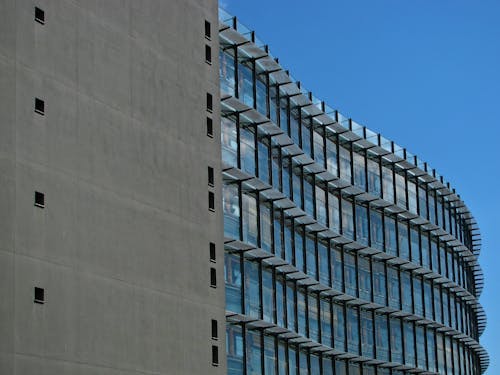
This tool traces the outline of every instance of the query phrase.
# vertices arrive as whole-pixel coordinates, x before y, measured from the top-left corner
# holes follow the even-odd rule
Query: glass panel
[[[424,188],[420,187],[418,188],[419,200],[419,215],[424,218],[426,219],[428,218],[427,201],[427,196],[426,191]]]
[[[327,170],[332,174],[335,176],[338,176],[338,168],[337,151],[337,147],[335,143],[328,138],[326,140],[326,154]]]
[[[239,239],[240,235],[240,215],[239,206],[238,185],[234,184],[229,185],[223,185],[223,201],[224,223],[224,236],[232,238]]]
[[[340,160],[340,177],[345,180],[349,182],[351,182],[351,161],[350,150],[344,147],[340,146],[339,148]]]
[[[443,339],[443,335],[440,333],[436,333],[436,340],[438,367],[439,371],[441,374],[445,374],[445,357]]]
[[[306,239],[306,260],[307,274],[315,279],[318,279],[316,263],[316,251],[314,239],[310,238],[312,237],[307,236]]]
[[[333,288],[339,291],[344,291],[343,285],[344,287],[343,278],[343,268],[342,253],[340,249],[336,248],[332,248],[331,257],[332,267]]]
[[[425,317],[428,319],[433,319],[433,311],[432,304],[433,298],[432,293],[432,289],[430,281],[426,280],[423,282],[424,292],[424,297],[425,313]]]
[[[431,268],[430,259],[429,238],[428,234],[426,233],[422,233],[421,236],[421,240],[422,260],[422,265],[425,267],[429,269]]]
[[[407,208],[406,193],[406,189],[405,180],[404,176],[397,173],[395,174],[396,178],[396,186],[397,202],[398,206],[405,208]]]
[[[297,355],[295,347],[289,346],[288,359],[289,374],[292,375],[296,375],[297,373]]]
[[[290,117],[290,132],[289,134],[293,141],[296,145],[300,145],[299,124],[299,114],[298,109],[294,108],[291,110]]]
[[[235,95],[235,64],[234,57],[230,54],[233,51],[224,51],[221,49],[219,53],[220,59],[220,63],[219,67],[220,73],[220,81],[221,89],[225,92],[233,96]]]
[[[372,315],[370,311],[361,310],[361,330],[362,344],[361,342],[362,350],[362,355],[369,357],[373,357],[374,354],[373,349],[373,324]]]
[[[286,294],[285,284],[282,278],[277,277],[276,282],[276,309],[277,321],[277,325],[281,327],[286,327],[285,320],[285,311],[286,307],[285,302],[285,292]]]
[[[359,205],[355,205],[356,213],[356,241],[363,245],[368,246],[369,235],[368,224],[368,211],[366,207]]]
[[[346,362],[343,360],[335,360],[335,375],[346,375]]]
[[[350,295],[355,297],[357,296],[356,289],[357,291],[356,278],[356,271],[355,256],[349,253],[344,253],[345,277],[345,292]]]
[[[257,226],[257,209],[256,198],[252,196],[247,195],[243,195],[242,198],[243,220],[243,241],[253,245],[257,246],[257,237],[258,233]]]
[[[246,345],[247,375],[259,375],[262,373],[261,364],[261,339],[260,341],[261,334],[257,331],[252,331],[248,330],[246,336]]]
[[[319,334],[319,330],[318,307],[318,301],[316,297],[312,295],[308,295],[308,316],[309,332],[309,336],[313,341],[320,342]]]
[[[271,183],[269,169],[269,162],[270,158],[269,153],[269,147],[265,142],[268,140],[263,139],[258,143],[258,147],[259,179],[267,183]]]
[[[292,228],[292,224],[291,220],[287,219],[289,220],[285,220],[284,235],[284,246],[285,250],[284,254],[284,258],[288,263],[293,264],[293,255]]]
[[[240,128],[240,155],[241,169],[245,172],[253,176],[256,175],[255,166],[255,139],[253,129],[249,128]]]
[[[301,176],[294,173],[293,175],[292,173],[292,184],[293,196],[293,200],[297,207],[303,208],[302,201],[302,181]],[[296,170],[296,172],[300,172]]]
[[[334,340],[335,348],[341,350],[345,350],[345,323],[343,306],[332,302],[333,314],[334,336]]]
[[[226,307],[227,310],[237,313],[242,313],[242,299],[241,301],[242,292],[241,288],[242,286],[241,273],[240,256],[236,254],[226,253],[224,258],[225,262],[224,266],[225,276]]]
[[[239,76],[238,83],[238,87],[239,99],[245,104],[250,107],[254,108],[253,91],[253,74],[251,68],[239,62],[238,67],[238,72]]]
[[[402,307],[403,311],[407,312],[412,313],[412,291],[411,278],[408,272],[401,272],[400,274],[401,280],[402,302]]]
[[[434,303],[435,315],[434,320],[438,322],[442,322],[443,321],[442,316],[442,309],[441,311],[442,304],[440,296],[440,290],[438,286],[434,286]]]
[[[304,248],[303,229],[300,227],[295,227],[294,245],[295,253],[295,263],[294,263],[297,268],[302,271],[305,271],[304,266]]]
[[[266,375],[272,375],[276,373],[276,364],[275,345],[275,341],[274,337],[268,336],[264,336],[264,369]]]
[[[414,337],[413,324],[410,322],[405,322],[407,321],[403,322],[404,331],[405,345],[405,363],[411,366],[415,366],[415,356]]]
[[[389,361],[388,350],[388,336],[387,319],[385,315],[376,314],[375,317],[376,333],[376,337],[377,359],[385,361]]]
[[[353,153],[353,164],[354,180],[354,184],[363,190],[366,191],[366,187],[365,166],[365,158],[364,156],[357,153]]]
[[[278,257],[282,257],[282,231],[281,212],[277,209],[274,210],[273,221],[273,228],[274,252]]]
[[[278,99],[277,94],[278,90],[277,90],[276,86],[272,85],[270,87],[269,85],[270,103],[269,101],[270,110],[269,117],[272,122],[277,125],[278,123]]]
[[[418,214],[417,207],[416,185],[414,182],[412,182],[408,181],[408,207],[409,211],[415,214]]]
[[[371,240],[371,247],[375,248],[379,250],[383,250],[383,231],[382,218],[380,213],[372,209],[370,212],[370,218]]]
[[[275,147],[272,151],[271,167],[272,169],[272,184],[274,188],[278,190],[282,190],[282,186],[280,180],[280,174],[281,170],[280,165],[281,165],[280,160],[280,154],[279,152]]]
[[[438,273],[439,273],[439,259],[438,248],[436,240],[433,238],[432,237],[430,242],[431,248],[431,252],[432,270],[433,270]]]
[[[359,346],[358,313],[357,308],[348,306],[346,310],[347,312],[347,329],[348,347],[348,351],[352,353],[359,353]]]
[[[301,351],[299,353],[299,374],[302,375],[308,375],[308,370],[307,355],[305,352]]]
[[[312,217],[314,217],[315,212],[314,211],[314,205],[313,186],[314,182],[311,178],[307,178],[305,175],[303,180],[304,194],[304,211]]]
[[[317,163],[323,167],[325,167],[324,144],[324,140],[323,136],[316,131],[313,131],[313,142],[314,154],[314,158],[316,162]]]
[[[322,299],[320,300],[321,320],[321,343],[329,347],[333,347],[332,340],[332,335],[330,303],[329,301]]]
[[[280,341],[278,341],[278,374],[281,375],[287,375],[287,368],[286,351],[286,347],[284,343]]]
[[[260,230],[261,236],[260,240],[261,242],[260,247],[266,251],[271,252],[271,244],[272,246],[271,235],[272,230],[271,223],[271,211],[269,206],[265,204],[260,204]]]
[[[386,305],[386,291],[385,268],[383,262],[373,262],[372,265],[373,274],[374,290],[374,302],[382,305]]]
[[[291,281],[286,283],[287,313],[287,328],[293,331],[296,331],[296,326],[295,328],[296,323],[295,314],[295,308],[296,304],[295,299],[294,285]]]
[[[411,259],[414,263],[419,264],[421,264],[421,253],[419,239],[419,235],[417,230],[413,228],[410,229],[411,243]],[[428,258],[428,252],[427,254],[427,260]]]
[[[345,199],[342,199],[342,230],[343,228],[342,234],[348,238],[351,239],[355,238],[354,237],[354,229],[353,206],[351,202]]]
[[[329,357],[324,356],[322,360],[322,363],[323,371],[322,375],[333,375],[333,366],[332,359],[328,358]]]
[[[280,127],[284,132],[288,132],[288,101],[286,98],[282,98],[281,100],[280,98],[280,114],[279,112],[280,118]]]
[[[387,274],[389,294],[389,306],[399,310],[400,308],[399,282],[399,278],[397,270],[391,267],[387,267]]]
[[[313,157],[311,149],[311,134],[310,123],[309,125],[310,120],[308,118],[307,120],[303,119],[302,118],[301,134],[302,140],[301,147],[305,154]]]
[[[406,222],[398,222],[398,237],[399,253],[399,257],[403,258],[404,259],[410,260],[409,247],[409,245],[408,226]]]
[[[400,320],[391,318],[390,321],[391,337],[391,355],[392,353],[391,362],[397,362],[402,363],[402,343],[401,324]]]
[[[245,272],[244,276],[245,280],[245,314],[255,318],[260,318],[260,300],[259,265],[254,262],[247,261],[243,263]]]
[[[422,279],[418,277],[414,277],[413,279],[414,287],[414,304],[415,314],[419,316],[424,316],[423,304],[422,299]]]
[[[429,371],[435,372],[436,370],[436,359],[435,342],[435,338],[434,331],[431,329],[427,329],[427,347],[428,367]]]
[[[265,116],[267,116],[267,90],[266,83],[262,80],[260,79],[265,79],[265,77],[259,77],[256,81],[256,103],[257,111],[264,115]]]
[[[396,234],[395,219],[392,218],[388,216],[385,216],[384,221],[385,219],[385,240],[386,252],[392,255],[397,256],[397,243]]]
[[[237,167],[237,136],[236,123],[230,118],[225,117],[221,117],[221,137],[222,157],[222,161],[232,166]]]
[[[425,370],[426,366],[425,342],[425,335],[424,328],[421,326],[415,326],[416,341],[417,359],[418,361],[417,366]]]
[[[311,375],[318,374],[318,375],[321,373],[320,370],[319,358],[317,355],[311,354],[310,359],[310,373]]]
[[[315,187],[316,201],[316,217],[317,221],[325,226],[327,226],[327,217],[326,213],[327,211],[326,196],[325,191],[318,186]]]
[[[307,337],[306,326],[306,297],[303,290],[299,289],[298,288],[297,295],[297,312],[298,332],[299,334]]]
[[[358,258],[359,292],[359,298],[369,301],[371,300],[371,281],[370,262],[368,258],[359,256]]]
[[[387,167],[382,167],[383,185],[383,198],[388,201],[392,203],[394,202],[394,191],[393,172],[391,168]]]
[[[329,220],[329,228],[339,233],[340,233],[340,215],[339,200],[338,196],[333,194],[329,192],[328,194],[328,198]]]
[[[381,185],[379,165],[376,161],[369,159],[367,161],[368,183],[368,191],[373,194],[377,196],[381,196]]]
[[[318,251],[319,273],[319,282],[325,285],[330,286],[329,262],[328,251],[327,247],[322,243],[322,242],[318,241]]]
[[[268,269],[264,269],[262,273],[262,282],[263,304],[263,320],[270,322],[274,322],[274,313],[275,309],[274,302],[274,287],[272,271]]]
[[[243,343],[242,330],[240,326],[236,325],[228,324],[226,327],[226,344],[228,375],[243,375],[244,371],[243,366],[244,366],[243,359]]]

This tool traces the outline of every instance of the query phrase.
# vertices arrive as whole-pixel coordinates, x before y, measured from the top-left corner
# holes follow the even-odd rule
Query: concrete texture
[[[5,19],[0,25],[0,299],[0,375],[61,374],[225,374],[223,251],[221,211],[208,211],[207,190],[216,192],[216,208],[220,207],[220,139],[218,126],[212,139],[206,136],[205,92],[214,95],[213,123],[219,125],[218,109],[219,95],[217,58],[211,66],[204,62],[205,44],[210,44],[215,58],[219,38],[204,39],[204,20],[211,21],[213,37],[217,35],[217,0],[0,0],[0,11]],[[45,287],[46,304],[33,304],[34,286]],[[219,288],[209,287],[209,267],[217,267]],[[34,22],[34,6],[45,9],[46,25]],[[45,117],[34,112],[34,97],[45,99]],[[210,319],[219,320],[219,340],[210,339]],[[207,187],[207,165],[215,168],[216,188]],[[34,190],[45,193],[45,208],[34,207]],[[211,345],[218,345],[220,366],[211,366]],[[217,244],[217,263],[209,262],[209,241]]]

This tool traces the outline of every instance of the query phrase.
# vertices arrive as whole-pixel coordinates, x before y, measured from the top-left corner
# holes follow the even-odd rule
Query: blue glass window
[[[299,354],[299,375],[308,375],[308,368],[307,353],[303,352],[305,351],[300,351]]]
[[[245,172],[253,176],[256,175],[255,166],[255,138],[254,133],[252,128],[240,128],[240,157],[241,169]]]
[[[314,154],[314,158],[316,162],[317,163],[323,167],[326,167],[325,163],[324,148],[324,140],[323,135],[317,132],[318,131],[313,131],[313,142]]]
[[[386,166],[382,167],[383,185],[383,199],[384,199],[392,203],[394,203],[394,187],[393,170],[389,167],[384,167]]]
[[[405,179],[403,175],[397,173],[395,174],[396,180],[396,191],[397,205],[401,207],[407,209],[406,188]]]
[[[291,220],[287,219],[286,221],[285,219],[284,234],[284,259],[290,263],[291,265],[293,262],[293,249],[292,244],[293,246],[292,237],[292,224]]]
[[[310,374],[318,374],[322,373],[320,371],[319,357],[317,355],[311,354],[310,357]],[[307,375],[307,372],[306,373]]]
[[[407,182],[408,188],[408,210],[413,213],[418,214],[417,206],[416,185],[414,182],[409,181]]]
[[[295,258],[295,263],[294,263],[297,268],[302,271],[305,271],[304,266],[304,245],[303,230],[301,226],[296,226],[295,229],[294,242]]]
[[[344,310],[342,305],[336,303],[332,303],[333,319],[334,343],[336,348],[340,350],[345,350],[345,327]]]
[[[350,239],[354,239],[354,225],[353,208],[353,204],[349,201],[343,198],[341,201],[342,203],[342,234],[346,237]]]
[[[299,289],[298,288],[297,295],[297,317],[298,329],[298,333],[303,336],[307,336],[306,327],[306,297],[303,290]]]
[[[399,278],[398,271],[391,267],[387,267],[387,274],[389,298],[389,306],[396,309],[400,310],[400,305],[399,282]]]
[[[260,319],[260,288],[259,265],[254,262],[246,261],[244,263],[244,267],[245,275],[244,273],[245,283],[244,285],[245,289],[245,314],[250,316],[256,318]]]
[[[441,295],[440,290],[438,286],[434,286],[434,309],[435,315],[434,320],[438,322],[442,322],[443,320],[441,306],[442,308]]]
[[[413,278],[414,288],[414,304],[415,314],[420,316],[424,316],[422,290],[422,279],[419,277],[415,277]]]
[[[291,346],[289,346],[288,355],[288,359],[289,375],[296,375],[297,373],[297,353],[295,347]]]
[[[246,375],[258,375],[262,374],[261,361],[261,335],[258,331],[254,331],[248,330],[246,334],[246,350],[247,370]]]
[[[324,356],[322,359],[322,367],[323,371],[322,375],[333,375],[333,366],[332,359],[331,359],[328,357]]]
[[[431,329],[427,329],[427,344],[426,346],[427,350],[428,366],[428,370],[432,372],[434,372],[437,370],[436,365],[436,361],[435,342],[435,338],[434,331]]]
[[[380,213],[372,209],[370,212],[370,221],[371,247],[379,250],[383,250],[383,229],[382,218]]]
[[[366,186],[365,163],[365,158],[364,156],[357,153],[353,153],[353,164],[354,180],[354,184],[364,191],[366,191]]]
[[[286,294],[285,284],[282,278],[277,277],[276,282],[276,309],[277,321],[277,325],[281,327],[286,327],[285,320],[285,311],[286,307],[285,302],[285,292]]]
[[[236,125],[235,121],[231,118],[225,117],[221,117],[221,139],[222,157],[222,161],[232,166],[237,167],[237,149],[238,149]]]
[[[337,145],[331,139],[327,138],[326,139],[326,156],[327,170],[332,174],[335,176],[338,176],[338,162]]]
[[[275,124],[278,125],[278,91],[276,86],[274,85],[270,85],[269,88],[270,101],[269,102],[270,111],[269,116],[270,120]]]
[[[350,150],[344,147],[340,146],[339,148],[340,162],[340,177],[345,180],[349,182],[351,182],[352,181],[351,176],[351,157]]]
[[[411,313],[413,312],[412,307],[412,291],[411,278],[409,273],[405,272],[401,272],[400,274],[401,280],[402,302],[402,307],[403,311]]]
[[[316,255],[315,240],[308,236],[306,238],[306,260],[307,274],[315,279],[318,279],[316,263]]]
[[[377,359],[385,361],[389,361],[388,342],[388,336],[387,319],[385,315],[376,314],[375,317],[376,341],[377,355]]]
[[[309,156],[313,157],[312,151],[311,148],[311,137],[310,120],[308,119],[304,119],[303,117],[302,121],[301,132],[301,136],[302,140],[301,147],[305,154]]]
[[[386,305],[386,287],[385,272],[385,268],[384,263],[376,261],[372,263],[373,280],[373,284],[374,302],[382,305]]]
[[[266,84],[262,79],[266,78],[264,77],[259,77],[256,81],[256,110],[265,116],[267,116],[267,89]]]
[[[238,185],[234,184],[228,185],[223,185],[223,202],[224,224],[224,236],[232,238],[239,239],[240,235],[240,213],[239,204]]]
[[[242,207],[243,213],[242,217],[243,235],[243,241],[253,245],[257,246],[257,238],[258,234],[257,225],[257,207],[256,198],[252,196],[248,195],[242,195]]]
[[[331,319],[330,302],[321,298],[320,302],[321,320],[321,343],[329,347],[333,347],[332,340],[332,332]]]
[[[332,251],[331,252],[331,258],[332,266],[331,264],[332,272],[332,279],[333,285],[332,285],[334,289],[340,291],[344,291],[343,274],[343,266],[342,253],[340,249],[331,246]]]
[[[308,294],[308,320],[309,336],[313,341],[320,342],[319,333],[319,329],[318,306],[318,301],[315,295]]]
[[[340,218],[339,197],[335,194],[333,194],[329,192],[328,195],[328,202],[329,224],[329,228],[330,228],[334,231],[340,233]]]
[[[374,353],[373,346],[373,320],[371,312],[365,310],[361,310],[361,338],[362,356],[373,357]]]
[[[288,99],[283,97],[280,101],[279,117],[280,127],[284,132],[288,132]]]
[[[262,283],[263,305],[263,320],[270,322],[274,322],[274,313],[275,309],[274,302],[274,287],[272,271],[269,269],[263,269],[262,276]]]
[[[250,107],[254,108],[253,89],[253,73],[251,68],[239,62],[238,67],[238,75],[239,73],[238,82],[238,89],[239,99],[245,104]]]
[[[416,344],[417,358],[417,362],[418,360],[417,366],[423,369],[427,368],[426,367],[426,363],[425,342],[425,332],[423,327],[421,326],[416,325],[415,328]]]
[[[266,204],[261,204],[259,208],[260,214],[260,247],[266,251],[271,252],[272,240],[271,236],[272,231],[271,220],[271,211],[270,207]]]
[[[346,313],[347,311],[347,333],[348,351],[352,353],[359,354],[359,346],[358,311],[356,307],[347,306]]]
[[[358,256],[358,268],[359,298],[369,301],[371,300],[371,281],[370,262],[367,257]]]
[[[327,216],[326,212],[327,212],[326,196],[325,191],[318,186],[315,187],[316,211],[316,217],[317,221],[325,226],[327,226],[328,225],[327,220]]]
[[[275,341],[274,337],[268,336],[264,336],[264,370],[266,375],[274,375],[276,372],[276,362],[275,345]]]
[[[363,245],[368,246],[369,238],[368,212],[367,208],[361,205],[355,205],[356,213],[356,241]]]
[[[303,182],[304,194],[304,209],[307,214],[313,218],[315,214],[314,209],[314,203],[313,186],[314,182],[312,176],[304,176]]]
[[[287,328],[293,331],[296,331],[296,321],[295,308],[296,304],[295,299],[295,291],[294,293],[295,288],[293,283],[291,282],[287,282],[286,285],[286,293],[287,315]]]
[[[405,343],[405,363],[411,366],[415,366],[415,355],[414,338],[413,323],[405,321],[403,323]]]
[[[282,230],[281,211],[277,209],[274,209],[273,220],[273,234],[274,248],[274,252],[278,257],[282,257]]]
[[[391,335],[390,334],[391,341],[391,362],[397,362],[402,363],[402,346],[403,348],[402,342],[401,323],[399,319],[390,318],[390,325]]]
[[[270,159],[269,154],[269,148],[267,144],[267,139],[262,139],[258,144],[258,163],[259,175],[259,179],[267,183],[270,183],[269,162]]]
[[[242,288],[241,269],[240,256],[236,254],[226,253],[225,256],[225,265],[224,269],[225,273],[225,281],[226,303],[226,309],[233,312],[238,313],[242,313],[242,304],[241,297],[242,293],[241,286]]]
[[[328,252],[328,249],[322,242],[318,242],[318,251],[319,273],[319,281],[323,284],[329,286],[330,286],[329,262]]]
[[[381,196],[381,189],[380,168],[378,162],[373,160],[369,159],[367,161],[368,187],[368,191],[373,194],[377,196]]]
[[[289,134],[293,141],[296,145],[300,145],[300,139],[299,118],[299,113],[297,109],[293,108],[290,112],[290,129]]]
[[[240,326],[231,324],[226,325],[226,344],[228,375],[244,375],[243,350],[243,343],[242,330]]]
[[[220,63],[219,67],[220,73],[220,81],[221,89],[225,92],[231,95],[235,96],[235,63],[234,58],[232,55],[233,52],[231,50],[223,51],[221,48],[220,53]]]
[[[427,197],[426,190],[422,187],[419,186],[418,190],[419,208],[419,215],[424,218],[426,219],[428,218],[427,201]]]
[[[356,274],[357,276],[356,269],[355,256],[351,254],[346,252],[344,253],[345,277],[345,292],[350,295],[356,297],[357,295],[356,290],[357,292]]]
[[[419,264],[421,264],[421,258],[420,260],[421,254],[419,239],[419,235],[418,232],[415,228],[411,228],[410,230],[411,248],[411,259],[414,263]],[[427,260],[428,258],[428,251],[427,253]]]
[[[281,375],[288,375],[287,370],[286,350],[286,346],[283,342],[279,341],[278,344],[278,374]]]
[[[388,216],[385,216],[384,221],[385,219],[385,240],[386,252],[392,255],[398,256],[397,255],[397,245],[396,232],[395,219],[392,218]]]
[[[399,255],[401,258],[410,260],[409,248],[409,244],[408,225],[406,222],[398,222],[398,239],[399,251]]]
[[[425,267],[429,269],[431,268],[430,259],[429,238],[428,234],[426,233],[422,233],[421,236],[421,240],[422,260],[422,265]]]

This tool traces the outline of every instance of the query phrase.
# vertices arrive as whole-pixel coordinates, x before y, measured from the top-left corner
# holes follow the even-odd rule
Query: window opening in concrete
[[[40,193],[42,192],[35,191],[35,206],[41,207],[41,208],[45,207],[45,198],[44,193]]]
[[[34,301],[35,303],[44,304],[45,300],[44,295],[44,289],[39,287],[35,287],[34,290]]]

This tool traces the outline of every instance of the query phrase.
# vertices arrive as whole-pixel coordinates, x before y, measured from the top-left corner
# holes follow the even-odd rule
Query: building
[[[0,54],[0,375],[54,374],[163,374],[318,374],[355,375],[418,373],[478,374],[485,371],[489,358],[478,342],[485,325],[485,315],[477,301],[482,289],[477,224],[454,190],[427,165],[400,147],[332,110],[293,81],[254,34],[219,8],[216,0],[37,0],[1,0]]]
[[[270,53],[268,47],[234,17],[220,10],[220,50],[222,155],[228,374],[256,374],[395,375],[419,373],[431,374],[481,374],[487,369],[488,355],[478,342],[485,327],[485,315],[478,301],[483,285],[481,270],[477,262],[480,240],[476,223],[457,193],[428,165],[406,150],[329,107],[295,82]]]

